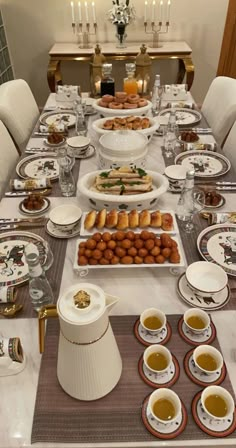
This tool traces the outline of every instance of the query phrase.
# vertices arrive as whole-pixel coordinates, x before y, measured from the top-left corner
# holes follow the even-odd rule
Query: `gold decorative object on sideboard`
[[[155,48],[148,48],[148,52],[151,60],[178,60],[179,64],[177,78],[174,82],[178,83],[182,83],[186,73],[186,82],[189,90],[192,85],[194,77],[194,65],[192,59],[192,50],[186,42],[182,41],[177,41],[169,42],[163,41],[161,47]],[[50,60],[47,73],[49,86],[51,91],[54,92],[57,85],[62,83],[62,78],[60,68],[61,61],[70,61],[89,62],[94,52],[94,48],[80,49],[76,43],[55,43],[49,53]],[[131,43],[125,48],[116,48],[116,43],[102,43],[102,51],[107,61],[134,61],[140,50],[140,43]]]
[[[143,96],[148,96],[150,92],[150,88],[151,68],[152,62],[150,57],[148,53],[146,52],[147,48],[144,43],[140,48],[140,53],[137,55],[136,60],[136,78],[138,86],[138,93],[142,95]]]
[[[101,88],[102,70],[102,65],[106,62],[106,58],[105,57],[101,52],[101,47],[97,44],[95,48],[95,53],[92,55],[90,65],[90,81],[91,93],[93,97],[96,97],[100,95]]]

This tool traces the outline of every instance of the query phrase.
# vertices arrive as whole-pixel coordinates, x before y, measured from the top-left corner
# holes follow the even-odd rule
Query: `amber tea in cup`
[[[181,414],[181,402],[178,396],[175,392],[170,389],[165,388],[161,388],[156,390],[151,394],[149,398],[148,407],[153,418],[155,420],[160,424],[167,425],[172,424],[172,422],[176,420]]]
[[[160,371],[166,369],[168,365],[168,361],[166,357],[161,353],[159,353],[155,352],[155,353],[150,354],[147,359],[147,363],[150,368],[154,370]]]
[[[195,329],[204,329],[205,327],[205,323],[201,317],[194,315],[193,315],[186,319],[187,324],[191,327]]]
[[[217,370],[218,364],[215,358],[211,354],[205,353],[203,353],[196,357],[197,364],[203,369],[209,371],[213,371]]]
[[[165,314],[161,311],[155,308],[150,308],[143,311],[140,316],[140,322],[144,329],[153,334],[157,334],[162,331],[162,330],[166,325],[166,318]]]
[[[200,345],[194,350],[193,354],[193,358],[194,362],[199,369],[206,374],[210,375],[222,369],[223,365],[223,358],[220,352],[215,348],[209,345]]]
[[[184,313],[184,320],[185,324],[193,333],[200,334],[207,329],[210,325],[210,319],[208,314],[203,310],[195,308],[191,308]]]
[[[171,352],[165,347],[161,345],[155,344],[153,344],[145,349],[143,356],[143,360],[145,365],[146,365],[147,369],[151,370],[157,374],[159,373],[162,374],[168,369],[172,361],[172,359]]]
[[[231,416],[235,411],[235,404],[233,398],[229,392],[224,388],[220,386],[207,386],[202,392],[201,397],[201,401],[204,411],[208,414],[209,418],[212,418],[216,420],[223,420]]]
[[[173,420],[175,416],[175,408],[173,403],[171,400],[164,398],[157,400],[153,405],[152,409],[154,414],[157,418],[161,420],[168,421]]]
[[[227,414],[227,404],[223,397],[219,395],[215,394],[211,394],[213,395],[209,395],[205,400],[205,404],[204,402],[206,408],[209,413],[217,417],[225,417]]]
[[[144,319],[143,323],[145,327],[151,330],[156,330],[162,327],[163,323],[159,317],[154,315],[150,316],[149,316]]]

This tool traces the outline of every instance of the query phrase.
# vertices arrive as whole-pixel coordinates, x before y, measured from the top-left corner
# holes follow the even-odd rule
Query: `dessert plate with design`
[[[184,362],[184,368],[187,375],[194,383],[204,387],[211,385],[217,385],[221,384],[224,380],[227,373],[226,366],[224,362],[223,364],[223,368],[209,375],[204,374],[206,373],[200,371],[200,370],[196,365],[193,358],[193,353],[194,349],[192,349],[185,355]]]
[[[181,317],[178,323],[178,330],[180,335],[185,341],[191,345],[196,346],[203,344],[209,344],[215,339],[216,335],[216,329],[211,319],[209,327],[203,331],[204,332],[198,334],[191,331],[187,326],[184,321],[183,317]]]
[[[175,159],[175,164],[183,165],[187,169],[194,169],[196,177],[216,177],[221,176],[229,171],[231,167],[230,161],[224,156],[218,153],[207,151],[192,150],[190,151],[186,151],[177,155]]]
[[[41,124],[49,126],[53,125],[56,126],[60,124],[64,124],[65,125],[69,128],[75,126],[76,121],[76,117],[74,113],[72,112],[67,111],[63,113],[51,112],[49,112],[43,113],[40,118],[40,120]]]
[[[46,212],[49,209],[50,205],[50,201],[48,198],[44,197],[43,200],[43,206],[39,209],[35,209],[30,210],[24,206],[24,201],[21,201],[19,204],[19,210],[20,210],[22,214],[36,216],[34,215],[39,215]]]
[[[175,384],[179,377],[180,371],[180,369],[178,361],[176,357],[172,354],[172,361],[170,366],[167,371],[162,374],[157,374],[148,369],[144,363],[143,359],[143,355],[140,357],[138,365],[138,370],[140,375],[144,382],[150,386],[155,388],[170,387]]]
[[[143,345],[148,346],[152,344],[159,344],[163,345],[168,342],[172,334],[172,330],[170,325],[167,321],[166,325],[161,332],[154,335],[142,327],[139,317],[134,326],[134,333],[136,337]]]
[[[43,154],[38,155],[34,154],[26,157],[19,162],[16,167],[16,172],[19,177],[26,179],[30,178],[33,179],[40,179],[45,178],[53,180],[57,179],[59,175],[59,166],[56,155],[53,153],[49,153]]]
[[[181,128],[189,125],[193,125],[199,122],[200,121],[202,117],[201,113],[195,110],[186,110],[186,108],[175,108],[176,114],[176,124]],[[165,117],[168,121],[172,109],[170,107],[169,109],[165,109],[159,113],[159,117]]]

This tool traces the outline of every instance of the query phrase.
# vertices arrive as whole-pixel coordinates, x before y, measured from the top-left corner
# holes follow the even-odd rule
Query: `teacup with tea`
[[[181,414],[181,402],[178,396],[175,392],[170,389],[164,388],[156,390],[150,395],[148,405],[149,410],[152,416],[157,422],[165,425],[172,424]]]
[[[144,310],[140,316],[140,321],[143,328],[150,333],[154,335],[160,333],[166,326],[166,318],[165,314],[161,311],[155,308],[150,308],[145,310]]]
[[[152,371],[153,372],[158,375],[158,374],[162,374],[166,372],[169,368],[171,364],[172,360],[172,356],[170,351],[165,347],[161,345],[157,344],[153,344],[145,349],[143,356],[144,363],[148,370]]]
[[[227,390],[220,386],[207,386],[203,391],[201,395],[201,403],[204,410],[209,418],[216,420],[223,420],[229,418],[234,413],[235,407],[234,401],[231,395]]]
[[[205,375],[209,375],[213,374],[222,369],[223,365],[223,358],[220,352],[215,348],[209,345],[200,345],[194,350],[193,355],[193,359],[195,364],[201,372],[205,374]]]
[[[184,322],[185,324],[192,333],[199,334],[203,333],[210,325],[210,318],[208,314],[203,310],[196,308],[191,308],[184,313]]]

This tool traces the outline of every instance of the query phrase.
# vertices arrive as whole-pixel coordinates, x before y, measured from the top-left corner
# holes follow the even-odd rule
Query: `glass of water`
[[[67,148],[63,147],[58,150],[58,154],[59,174],[59,183],[62,195],[66,197],[73,196],[75,192],[75,183],[73,175],[72,170],[74,163],[74,157],[70,157],[67,152]]]
[[[164,153],[166,158],[172,158],[176,156],[176,150],[179,145],[178,144],[179,129],[177,124],[171,126],[171,129],[168,125],[164,130],[164,136],[163,141]]]

